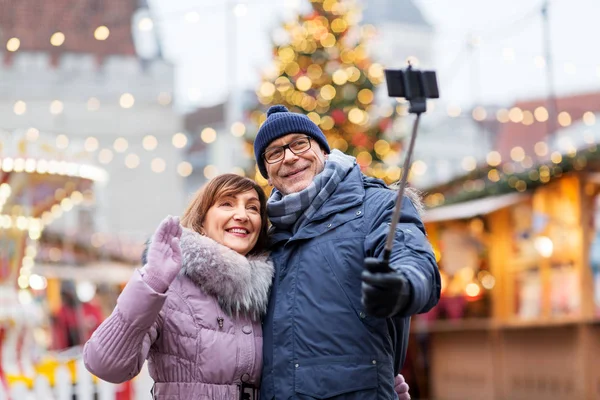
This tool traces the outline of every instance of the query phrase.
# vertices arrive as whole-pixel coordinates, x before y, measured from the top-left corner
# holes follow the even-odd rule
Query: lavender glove
[[[147,257],[147,262],[142,271],[144,281],[154,290],[159,293],[165,293],[181,269],[182,259],[181,250],[179,241],[182,234],[182,228],[177,217],[168,216],[161,223],[156,231],[148,248]]]
[[[398,397],[399,400],[410,400],[409,389],[409,387],[404,378],[401,374],[398,374],[395,378],[395,392],[397,393]]]

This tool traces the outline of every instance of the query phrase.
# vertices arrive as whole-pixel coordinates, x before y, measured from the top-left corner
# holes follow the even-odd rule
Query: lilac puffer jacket
[[[165,294],[155,292],[144,281],[144,269],[136,271],[118,299],[117,307],[95,332],[84,348],[84,361],[88,370],[103,380],[118,383],[131,379],[138,374],[145,360],[148,359],[149,371],[155,382],[154,399],[239,399],[238,385],[243,381],[259,387],[262,364],[262,332],[260,320],[266,309],[274,269],[266,256],[246,257],[190,230],[184,229],[181,240],[183,263],[182,271]]]

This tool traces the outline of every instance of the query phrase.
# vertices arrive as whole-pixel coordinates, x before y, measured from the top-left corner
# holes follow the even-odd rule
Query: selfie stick
[[[387,264],[390,258],[395,236],[395,231],[401,215],[401,211],[404,193],[409,173],[409,169],[411,164],[412,155],[416,138],[421,113],[420,112],[416,114],[416,118],[414,122],[408,150],[404,162],[401,181],[396,200],[393,215],[384,250],[383,257],[383,261]]]
[[[405,97],[410,103],[409,113],[416,114],[416,118],[414,122],[409,144],[404,163],[400,185],[396,199],[394,211],[383,254],[383,259],[380,264],[380,268],[390,271],[389,262],[394,242],[396,228],[401,216],[401,209],[408,177],[421,114],[426,112],[426,102],[427,98],[439,98],[439,94],[435,72],[431,71],[422,71],[413,70],[410,62],[408,67],[405,71],[399,70],[385,70],[388,93],[389,97]]]

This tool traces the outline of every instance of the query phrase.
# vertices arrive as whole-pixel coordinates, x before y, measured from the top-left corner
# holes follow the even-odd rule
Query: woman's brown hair
[[[267,241],[268,219],[266,207],[266,195],[260,186],[252,180],[235,174],[222,174],[212,179],[201,188],[194,196],[181,218],[181,225],[186,228],[193,230],[199,233],[203,232],[202,226],[204,218],[208,211],[220,198],[246,192],[253,189],[257,192],[260,204],[261,226],[260,232],[256,243],[254,247],[249,253],[250,255],[259,253],[265,249],[267,245]]]

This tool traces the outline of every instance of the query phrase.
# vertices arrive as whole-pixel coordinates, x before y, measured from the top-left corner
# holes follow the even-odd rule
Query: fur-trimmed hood
[[[422,195],[421,191],[413,187],[406,186],[403,194],[410,200],[418,212],[419,216],[423,216],[425,209],[422,199]],[[388,186],[393,190],[398,191],[400,188],[400,183],[398,182]]]
[[[182,253],[182,274],[186,276],[207,294],[215,297],[223,311],[233,318],[239,315],[247,315],[255,321],[259,320],[266,312],[274,270],[272,262],[268,258],[268,254],[245,257],[227,247],[220,244],[215,241],[192,230],[184,228],[180,242]]]

